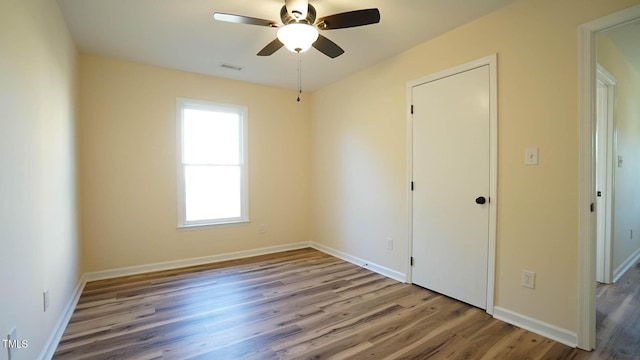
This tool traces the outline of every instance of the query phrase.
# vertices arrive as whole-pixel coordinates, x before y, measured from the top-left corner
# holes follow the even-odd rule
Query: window
[[[178,227],[184,227],[248,222],[247,121],[247,111],[245,107],[210,103],[202,101],[178,98],[177,103],[178,163]]]

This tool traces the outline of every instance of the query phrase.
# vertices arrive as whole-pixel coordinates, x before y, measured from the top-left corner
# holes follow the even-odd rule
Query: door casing
[[[408,179],[413,179],[413,139],[411,105],[412,88],[419,85],[487,65],[489,66],[490,108],[489,130],[490,164],[489,174],[490,178],[489,185],[489,233],[487,267],[487,290],[486,313],[493,315],[494,309],[496,246],[496,221],[498,200],[497,195],[497,145],[497,118],[497,93],[497,53],[489,56],[457,66],[411,81],[407,83],[407,127]],[[412,268],[410,260],[412,255],[413,241],[413,222],[413,201],[410,183],[407,190],[408,208],[408,228],[409,240],[406,266],[407,282],[412,283]]]
[[[595,158],[593,145],[594,141],[595,129],[596,44],[595,39],[597,33],[633,22],[640,18],[640,5],[636,5],[623,10],[589,22],[579,26],[578,33],[579,56],[578,61],[579,80],[578,84],[579,98],[578,112],[579,120],[579,197],[578,206],[579,224],[578,269],[577,316],[577,344],[579,348],[589,351],[595,348],[596,342],[596,297],[595,292],[596,284],[595,280],[596,270],[596,221],[594,213],[590,209],[595,200]]]

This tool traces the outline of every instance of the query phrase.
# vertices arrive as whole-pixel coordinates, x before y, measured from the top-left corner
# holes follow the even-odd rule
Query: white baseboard
[[[300,249],[310,247],[354,264],[364,267],[388,277],[402,282],[406,282],[406,274],[395,271],[385,267],[345,253],[314,242],[302,242],[298,243],[255,249],[237,252],[180,260],[129,267],[120,268],[88,273],[84,275],[85,281],[93,281],[140,274],[152,272],[206,264],[249,257],[270,254],[280,252]]]
[[[613,281],[614,283],[618,281],[634,264],[640,260],[640,249],[637,249],[634,253],[627,258],[623,263],[614,270],[614,276]]]
[[[38,359],[41,360],[51,360],[67,326],[76,307],[83,290],[86,283],[85,275],[80,278],[72,295],[64,309],[64,310],[54,328],[54,331],[48,339]]]
[[[496,306],[494,309],[494,318],[508,323],[538,334],[553,340],[574,348],[577,346],[577,334],[562,328],[541,321],[521,314],[516,313],[506,309]]]
[[[263,255],[280,252],[300,249],[310,247],[310,243],[306,242],[296,243],[255,249],[216,255],[187,259],[156,263],[101,271],[88,273],[85,274],[86,281],[93,281],[140,274],[158,271],[169,270],[185,267],[201,265],[211,263]]]
[[[280,252],[300,249],[310,247],[354,264],[361,266],[388,277],[402,282],[406,282],[407,277],[405,273],[399,272],[360,258],[350,255],[315,242],[302,242],[230,253],[187,259],[142,265],[87,273],[83,277],[85,282],[146,273],[157,271],[167,270],[237,259],[269,254]]]
[[[396,280],[405,283],[407,279],[406,274],[385,267],[345,253],[315,242],[311,242],[310,245],[311,247],[343,260],[368,269],[385,276]]]

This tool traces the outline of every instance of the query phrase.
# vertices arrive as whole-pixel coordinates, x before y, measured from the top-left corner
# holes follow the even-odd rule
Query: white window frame
[[[246,106],[216,103],[207,101],[184,98],[177,98],[176,102],[177,116],[177,151],[176,155],[177,169],[178,228],[186,228],[214,226],[245,223],[249,222],[249,189],[248,156],[248,110]],[[241,213],[239,217],[210,219],[187,221],[186,218],[185,177],[183,158],[184,149],[183,144],[183,117],[185,109],[191,109],[237,113],[240,118],[240,143],[241,199]]]

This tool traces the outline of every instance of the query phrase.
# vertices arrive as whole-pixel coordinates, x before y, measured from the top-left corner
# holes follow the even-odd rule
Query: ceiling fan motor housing
[[[299,16],[301,17],[297,18],[291,15],[292,10],[291,12],[288,8],[286,4],[281,8],[280,15],[282,21],[285,26],[289,24],[298,22],[313,25],[316,19],[316,11],[314,7],[310,4],[305,4],[307,8],[305,12],[305,17]]]
[[[305,19],[307,15],[308,9],[308,0],[285,0],[285,6],[288,11],[289,15],[297,21],[300,21]]]

